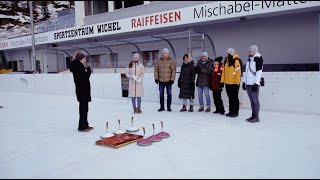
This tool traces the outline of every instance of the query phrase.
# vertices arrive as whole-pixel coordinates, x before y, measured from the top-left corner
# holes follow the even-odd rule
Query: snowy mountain
[[[8,30],[13,28],[20,27],[25,25],[30,24],[30,14],[29,5],[28,1],[0,1],[0,30]],[[45,21],[46,20],[57,17],[59,12],[66,9],[74,8],[74,1],[33,1],[33,7],[34,21],[37,22]]]

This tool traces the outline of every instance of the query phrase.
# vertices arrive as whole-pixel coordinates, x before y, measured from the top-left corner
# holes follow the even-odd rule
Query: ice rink
[[[75,96],[70,96],[24,93],[0,92],[0,105],[4,106],[0,111],[0,178],[320,178],[320,116],[316,115],[285,113],[262,111],[260,115],[261,122],[253,124],[245,122],[252,112],[248,109],[240,109],[239,117],[233,118],[203,112],[179,112],[181,106],[173,105],[173,112],[156,112],[160,104],[142,101],[143,114],[133,115],[130,99],[113,100],[93,98],[89,106],[89,124],[95,128],[92,132],[78,132],[78,103]],[[105,123],[109,120],[109,130],[112,132],[118,129],[118,119],[120,119],[122,130],[131,126],[131,116],[135,117],[135,127],[146,126],[147,136],[152,135],[152,123],[156,124],[156,133],[160,131],[160,121],[164,121],[164,130],[172,136],[147,147],[140,147],[135,143],[116,149],[94,145],[96,140],[106,132]],[[142,134],[141,130],[136,134]]]

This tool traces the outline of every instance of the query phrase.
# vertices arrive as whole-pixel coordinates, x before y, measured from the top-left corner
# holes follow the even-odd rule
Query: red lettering
[[[169,13],[169,22],[174,22],[173,19],[173,13],[171,13],[173,12]]]
[[[166,13],[164,14],[163,15],[163,19],[164,19],[163,23],[167,23],[168,21],[168,16],[167,18],[168,14]]]
[[[178,12],[173,12],[161,14],[153,15],[154,16],[149,16],[133,19],[131,19],[131,27],[134,28],[148,26],[167,23],[170,22],[182,21],[181,20],[181,11],[176,11]]]
[[[141,22],[140,18],[138,18],[137,25],[137,27],[141,27]]]
[[[136,19],[133,19],[131,20],[132,28],[135,28],[137,26],[136,23]]]
[[[158,22],[159,18],[158,20],[159,15],[156,15],[155,18],[155,24],[159,24]]]
[[[146,27],[147,26],[149,21],[149,17],[148,15],[145,19],[146,23]]]
[[[175,21],[181,21],[181,11],[177,12],[175,12]]]

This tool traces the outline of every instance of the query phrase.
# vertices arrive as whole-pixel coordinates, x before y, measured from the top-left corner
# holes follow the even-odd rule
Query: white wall
[[[294,112],[320,114],[319,108],[320,90],[319,92],[320,86],[318,82],[320,81],[320,72],[293,72],[287,73],[264,73],[263,76],[266,80],[266,86],[261,88],[260,95],[261,110],[264,110],[280,112]],[[68,73],[63,74],[8,74],[0,75],[0,92],[9,92],[45,93],[52,94],[71,95],[75,96],[75,92],[72,74]],[[122,99],[121,79],[119,73],[115,74],[105,73],[92,73],[91,79],[92,98]],[[154,82],[154,78],[152,73],[146,73],[144,81],[145,95],[143,101],[159,102],[159,94],[158,87]],[[239,97],[240,101],[240,108],[250,108],[250,104],[246,92],[240,89]],[[173,86],[173,104],[181,104],[178,98],[179,90],[177,86],[177,81]],[[222,94],[226,111],[228,111],[228,100],[225,89]],[[197,90],[195,93],[195,105],[198,105]],[[212,107],[214,107],[213,100],[212,102]],[[155,110],[159,108],[154,106]],[[176,80],[179,76],[179,75],[178,73]],[[210,94],[211,98],[212,100],[212,94]]]

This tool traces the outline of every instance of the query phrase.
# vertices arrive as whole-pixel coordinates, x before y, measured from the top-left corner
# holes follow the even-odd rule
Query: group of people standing
[[[181,113],[186,111],[193,112],[194,110],[195,87],[197,88],[200,107],[197,112],[211,112],[211,104],[210,89],[212,92],[215,107],[215,111],[213,113],[225,115],[225,110],[221,96],[224,86],[229,99],[229,111],[225,116],[232,117],[237,117],[239,114],[239,100],[238,95],[241,82],[242,80],[242,88],[247,91],[251,103],[252,115],[246,120],[252,123],[259,122],[259,112],[260,108],[259,97],[259,91],[262,74],[263,64],[263,57],[259,54],[257,45],[252,45],[248,51],[248,58],[245,70],[242,70],[242,62],[238,55],[233,48],[228,48],[226,52],[225,59],[221,56],[214,59],[209,58],[208,53],[204,51],[196,65],[190,54],[183,55],[183,62],[177,84],[180,89],[179,97],[183,102]],[[78,131],[91,131],[93,128],[89,126],[87,119],[88,111],[88,104],[91,100],[90,91],[90,83],[89,79],[91,74],[91,68],[85,64],[88,57],[77,51],[70,65],[70,70],[73,74],[76,87],[76,92],[79,103],[79,111],[80,117]],[[172,111],[171,107],[172,99],[172,89],[176,76],[176,63],[170,56],[168,48],[164,48],[160,59],[156,62],[154,70],[155,83],[159,85],[160,107],[158,110],[160,112],[165,110],[165,100],[164,93],[166,89],[167,96],[166,105],[168,111]],[[133,113],[142,113],[141,106],[141,99],[144,94],[143,82],[144,72],[144,67],[143,62],[140,62],[140,55],[135,53],[127,68],[126,78],[129,78],[129,96],[132,101]],[[205,95],[206,103],[206,110],[204,104],[203,94]],[[189,109],[187,109],[188,100],[190,105]]]
[[[263,64],[262,56],[258,52],[258,48],[255,44],[248,49],[248,59],[244,73],[242,70],[242,61],[232,47],[227,49],[225,59],[221,56],[214,59],[210,59],[207,52],[203,52],[199,61],[195,64],[190,54],[183,55],[183,62],[177,84],[180,89],[179,97],[183,102],[183,106],[181,112],[187,111],[194,112],[194,99],[195,88],[197,88],[200,107],[197,112],[211,112],[211,104],[210,89],[212,92],[215,106],[215,110],[213,113],[225,115],[225,110],[221,96],[224,86],[229,99],[229,111],[225,116],[236,117],[239,115],[239,97],[238,97],[242,76],[242,88],[247,91],[251,103],[252,113],[251,117],[247,119],[250,122],[259,122],[259,112],[260,106],[258,97]],[[168,48],[164,48],[161,57],[155,64],[154,73],[155,83],[159,85],[160,103],[159,113],[165,110],[165,104],[164,91],[166,88],[167,96],[167,110],[171,112],[172,92],[172,86],[174,83],[176,75],[176,65],[174,60],[170,57]],[[141,107],[141,100],[143,89],[142,82],[144,67],[137,59],[133,58],[128,67],[127,76],[129,79],[129,97],[132,98],[134,113],[141,113],[134,110]],[[136,63],[139,67],[137,72],[137,67],[131,67],[131,63]],[[203,94],[205,95],[206,103],[206,110],[204,104]],[[137,108],[134,98],[139,98]],[[187,107],[188,100],[190,105],[189,111]],[[141,93],[138,96],[133,93]],[[136,75],[138,78],[131,77]],[[139,57],[139,54],[133,55]]]

